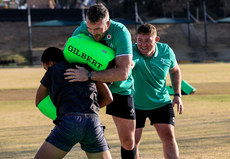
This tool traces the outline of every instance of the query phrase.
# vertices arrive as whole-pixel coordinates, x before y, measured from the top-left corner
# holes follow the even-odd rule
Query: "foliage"
[[[200,13],[200,17],[203,17],[203,0],[186,0],[188,1],[182,0],[164,0],[166,1],[157,0],[151,1],[153,0],[121,0],[119,4],[120,5],[119,10],[120,14],[127,15],[131,15],[131,13],[134,13],[134,7],[135,1],[138,5],[138,9],[139,15],[141,15],[144,17],[164,17],[186,17],[187,13],[187,2],[189,2],[190,6],[190,10],[194,15],[198,10]],[[212,16],[216,18],[218,17],[229,16],[230,14],[230,0],[210,0],[205,2],[206,4],[207,12]],[[104,1],[107,3],[114,3],[114,0],[110,0],[112,1]],[[117,4],[118,5],[118,1]]]
[[[190,10],[193,15],[199,13],[201,18],[203,17],[203,4],[205,1],[208,14],[215,18],[225,17],[230,15],[230,0],[205,0],[207,1],[201,0],[164,0],[166,1],[158,0],[102,0],[53,0],[55,3],[55,8],[81,8],[83,3],[85,7],[87,7],[95,3],[101,2],[105,4],[109,9],[112,16],[110,17],[118,18],[116,17],[130,18],[134,18],[135,6],[136,2],[138,6],[138,11],[142,18],[155,17],[183,17],[183,18],[187,17],[187,1],[190,5]],[[18,0],[20,5],[24,5],[26,2],[26,0]],[[1,2],[3,0],[0,0],[0,4]]]
[[[171,13],[171,17],[174,18],[175,16],[175,12],[183,11],[184,8],[186,8],[186,2],[183,0],[167,0],[163,2],[162,5],[163,10],[164,14],[165,17],[167,13]]]

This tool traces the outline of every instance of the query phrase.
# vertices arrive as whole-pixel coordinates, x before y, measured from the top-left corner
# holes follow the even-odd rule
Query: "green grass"
[[[183,114],[179,116],[176,111],[176,121],[175,132],[180,152],[180,159],[229,159],[230,157],[230,107],[230,63],[216,63],[214,64],[180,64],[182,72],[183,79],[196,88],[197,91],[191,95],[184,95],[182,98],[185,109]],[[41,68],[17,68],[13,69],[0,69],[1,76],[0,105],[0,114],[1,118],[0,133],[0,158],[19,159],[28,159],[33,157],[53,127],[52,121],[41,114],[34,104],[34,97],[36,92],[36,88],[39,84],[40,79],[45,71]],[[162,146],[154,127],[150,126],[148,120],[144,130],[140,152],[141,159],[151,159],[149,158],[159,159],[163,159]],[[114,159],[120,159],[120,145],[115,126],[110,116],[105,114],[104,107],[100,112],[101,121],[106,127],[105,134],[108,142],[111,148],[111,152]],[[78,143],[65,158],[68,159],[85,159],[86,157]]]

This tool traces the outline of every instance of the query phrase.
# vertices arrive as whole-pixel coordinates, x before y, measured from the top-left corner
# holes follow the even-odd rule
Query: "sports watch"
[[[177,96],[179,96],[181,98],[182,97],[181,93],[176,93],[175,92],[174,97]]]

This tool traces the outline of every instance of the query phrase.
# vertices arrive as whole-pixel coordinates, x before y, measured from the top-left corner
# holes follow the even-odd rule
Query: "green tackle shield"
[[[93,70],[98,71],[105,70],[110,62],[115,58],[115,51],[109,47],[99,42],[97,42],[92,38],[84,34],[78,34],[78,35],[70,37],[67,41],[65,45],[65,47],[63,51],[65,58],[69,63],[77,63],[86,64],[92,68]]]
[[[56,112],[56,108],[51,100],[49,95],[41,101],[38,105],[39,106],[37,106],[41,113],[48,117],[49,118],[53,120],[55,120],[57,117]]]

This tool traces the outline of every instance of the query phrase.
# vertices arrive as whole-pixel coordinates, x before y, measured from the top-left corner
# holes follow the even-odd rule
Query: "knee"
[[[172,134],[169,134],[162,136],[161,139],[163,143],[167,144],[171,144],[176,143],[176,140],[174,135]]]
[[[131,150],[134,148],[135,144],[135,142],[134,137],[130,136],[125,136],[127,137],[123,137],[121,141],[121,144],[124,149]]]

